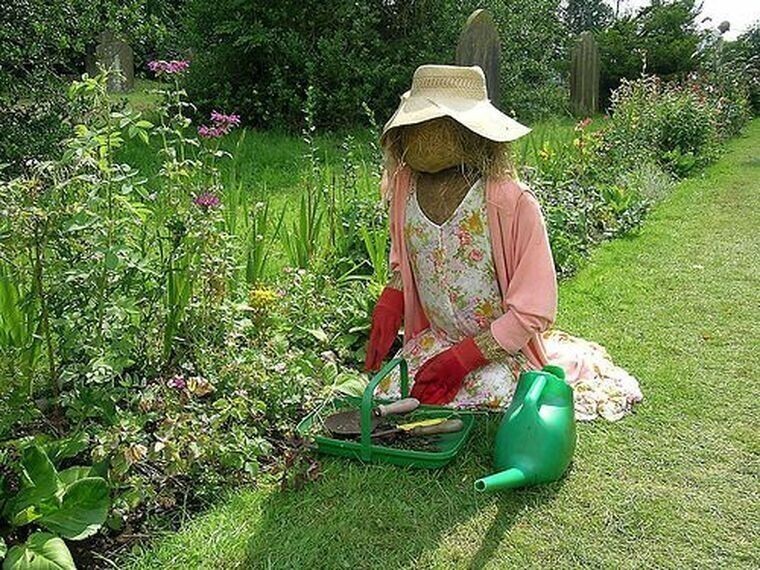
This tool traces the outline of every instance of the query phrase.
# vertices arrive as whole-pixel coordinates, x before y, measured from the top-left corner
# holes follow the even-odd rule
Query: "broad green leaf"
[[[118,256],[111,250],[108,250],[106,254],[105,261],[106,267],[110,270],[114,269],[118,266],[119,262]]]
[[[87,433],[83,432],[78,432],[66,437],[43,444],[43,447],[47,453],[49,458],[54,464],[58,463],[63,459],[73,457],[86,449],[89,443],[89,437]]]
[[[30,536],[25,544],[15,546],[11,548],[3,564],[3,570],[76,570],[76,566],[66,545],[62,539],[50,533],[42,532],[36,532]]]
[[[43,449],[38,445],[31,445],[23,450],[21,463],[24,471],[24,482],[25,486],[33,486],[48,489],[51,494],[57,490],[58,486],[58,479],[55,467]]]
[[[353,374],[344,372],[339,374],[336,378],[332,387],[335,391],[352,396],[362,396],[367,385],[367,380],[363,377],[357,374]]]
[[[83,466],[74,466],[59,472],[59,477],[62,483],[67,487],[81,479],[91,476],[91,467]]]
[[[306,329],[312,335],[319,341],[325,343],[329,343],[329,338],[325,332],[320,328],[315,329]]]
[[[0,560],[4,558],[6,556],[7,552],[7,547],[5,542],[3,538],[1,536],[0,539]]]
[[[100,528],[105,521],[110,507],[109,487],[105,479],[98,477],[85,477],[74,482],[66,487],[60,507],[55,511],[44,516],[37,520],[38,523],[70,540],[80,540],[92,535]]]
[[[14,525],[23,525],[37,519],[43,513],[57,507],[57,501],[56,494],[62,487],[55,468],[47,455],[40,446],[35,444],[27,447],[23,450],[21,463],[23,469],[22,490],[5,505],[4,512]]]

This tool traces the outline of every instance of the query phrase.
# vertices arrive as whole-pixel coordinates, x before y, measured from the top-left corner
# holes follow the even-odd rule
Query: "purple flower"
[[[200,137],[205,138],[215,138],[220,137],[227,133],[225,129],[215,126],[200,125],[198,128],[198,133]]]
[[[148,68],[158,75],[165,74],[170,75],[179,74],[185,71],[189,68],[190,64],[189,60],[172,60],[168,61],[164,60],[155,60],[148,63]]]
[[[219,127],[227,127],[231,128],[240,125],[240,116],[236,114],[224,114],[217,111],[212,111],[211,116],[210,116],[215,125]]]
[[[198,133],[201,138],[217,138],[229,133],[231,129],[240,125],[241,119],[239,115],[235,114],[224,114],[217,111],[213,111],[210,116],[213,125],[202,125],[198,127]]]
[[[180,374],[176,374],[166,382],[167,387],[179,390],[184,390],[187,384],[184,376]]]
[[[193,202],[202,209],[207,210],[218,207],[221,203],[220,198],[214,194],[209,192],[206,192],[196,197]]]

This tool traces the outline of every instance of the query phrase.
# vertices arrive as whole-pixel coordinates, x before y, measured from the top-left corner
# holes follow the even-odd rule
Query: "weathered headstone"
[[[470,15],[460,35],[456,51],[456,64],[465,66],[478,65],[482,68],[486,77],[488,95],[494,105],[500,106],[499,80],[500,76],[500,60],[501,46],[498,32],[493,19],[489,12],[483,9],[477,9]]]
[[[581,33],[577,42],[572,51],[570,74],[570,93],[571,109],[574,115],[582,117],[587,117],[594,114],[599,108],[600,60],[598,46],[591,32],[586,31]]]
[[[119,39],[111,32],[107,31],[102,33],[99,38],[99,42],[94,51],[94,57],[86,57],[87,72],[92,76],[98,73],[98,65],[113,72],[109,79],[108,87],[110,91],[123,92],[131,90],[134,85],[134,64],[133,51],[127,43]]]

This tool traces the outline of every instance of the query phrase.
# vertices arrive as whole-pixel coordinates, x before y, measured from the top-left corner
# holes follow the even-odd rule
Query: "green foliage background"
[[[422,63],[453,63],[457,38],[469,14],[478,7],[490,7],[502,36],[502,106],[526,119],[561,110],[564,98],[559,64],[564,56],[565,29],[559,18],[559,0],[492,0],[487,2],[418,0],[394,3],[375,0],[361,3],[345,0],[325,2],[287,0],[276,3],[252,3],[239,0],[221,0],[212,4],[202,0],[189,0],[186,16],[188,44],[192,46],[194,62],[190,86],[191,95],[204,107],[218,106],[237,110],[256,126],[292,127],[301,125],[307,85],[313,85],[317,126],[335,128],[353,125],[364,120],[361,102],[368,102],[378,122],[388,118],[397,104],[399,95],[408,88],[413,70]]]

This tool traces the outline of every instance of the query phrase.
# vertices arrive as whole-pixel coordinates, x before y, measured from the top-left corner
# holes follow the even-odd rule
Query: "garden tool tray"
[[[445,407],[423,405],[404,417],[404,421],[417,421],[440,418],[462,420],[462,429],[456,432],[436,435],[431,444],[423,449],[403,449],[393,445],[393,440],[372,439],[373,422],[372,411],[376,404],[390,403],[388,399],[375,399],[374,393],[379,383],[391,373],[396,366],[400,368],[401,398],[408,398],[408,367],[405,359],[397,358],[387,363],[370,381],[361,398],[348,396],[334,400],[304,418],[297,427],[299,434],[314,441],[317,450],[322,453],[356,459],[368,462],[389,463],[397,465],[421,468],[437,468],[445,465],[454,458],[463,447],[474,424],[474,416],[472,412]],[[361,421],[361,432],[358,441],[329,437],[329,432],[323,424],[324,418],[337,412],[359,408]]]

